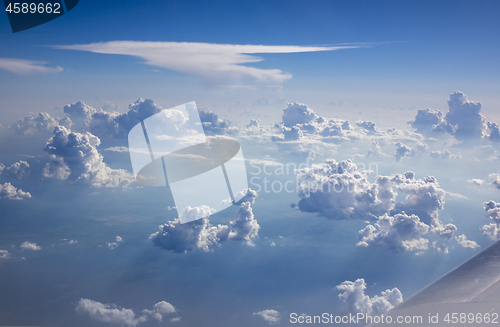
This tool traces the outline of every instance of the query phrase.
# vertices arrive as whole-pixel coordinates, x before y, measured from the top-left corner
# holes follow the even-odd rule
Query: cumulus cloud
[[[40,61],[35,61],[19,59],[11,58],[0,58],[0,69],[6,70],[12,73],[24,75],[24,74],[39,73],[58,73],[63,71],[63,67],[57,66],[55,68],[43,66],[48,62]]]
[[[219,119],[217,115],[213,111],[208,111],[200,110],[199,113],[200,117],[205,133],[209,134],[223,134],[231,132],[235,132],[236,128],[230,128],[231,121]]]
[[[392,216],[386,214],[378,218],[375,224],[370,224],[360,231],[358,237],[360,240],[356,245],[366,247],[370,245],[374,245],[385,246],[392,250],[399,251],[427,250],[428,246],[428,240],[421,236],[427,234],[429,230],[429,226],[421,222],[419,218],[415,215],[410,216],[403,213]]]
[[[366,121],[359,121],[355,124],[365,130],[368,134],[374,134],[379,132],[379,130],[375,127],[375,123],[374,122]]]
[[[497,224],[493,223],[490,223],[490,224],[482,226],[481,230],[483,231],[483,235],[488,236],[491,240],[495,241],[500,239],[500,228],[497,227]]]
[[[243,202],[240,206],[235,220],[230,222],[231,231],[229,234],[229,239],[237,241],[244,241],[248,245],[253,245],[252,240],[257,237],[260,226],[254,216],[251,206],[251,202]]]
[[[258,312],[254,312],[253,315],[259,316],[263,319],[270,324],[275,324],[279,323],[281,319],[281,315],[280,314],[277,310],[271,309],[267,309]]]
[[[459,245],[465,248],[470,248],[475,249],[473,248],[481,247],[474,241],[468,240],[466,236],[463,234],[456,237],[455,237]]]
[[[127,187],[133,180],[133,176],[126,171],[121,169],[116,170],[109,167],[103,162],[103,156],[98,152],[97,148],[100,144],[100,139],[96,136],[88,132],[83,133],[73,132],[62,126],[57,126],[54,130],[54,136],[48,140],[44,150],[48,153],[52,155],[53,160],[45,166],[43,173],[43,177],[66,179],[72,183],[82,183],[98,187],[102,186],[111,187]]]
[[[492,181],[492,184],[498,189],[500,189],[500,175],[495,173],[493,173],[489,175],[489,177]]]
[[[485,129],[485,122],[484,118],[480,112],[482,106],[480,102],[473,101],[469,101],[464,93],[456,91],[450,95],[450,99],[448,101],[449,111],[445,117],[447,123],[453,126],[454,134],[457,139],[476,138],[481,138]]]
[[[9,259],[10,257],[10,255],[8,251],[6,250],[0,250],[0,259]]]
[[[258,62],[265,60],[253,54],[263,53],[291,53],[328,51],[362,47],[362,45],[348,45],[324,47],[302,46],[280,46],[217,44],[186,42],[153,42],[131,41],[113,41],[78,45],[68,45],[56,46],[54,48],[85,51],[97,53],[128,55],[144,59],[146,64],[177,71],[193,75],[201,79],[204,84],[218,84],[250,81],[265,84],[279,84],[289,79],[293,76],[278,69],[261,69],[243,65]]]
[[[28,241],[26,241],[19,246],[24,250],[28,250],[37,251],[41,250],[41,247],[36,244],[37,243],[32,243]]]
[[[159,231],[150,235],[153,244],[167,250],[170,250],[177,253],[184,253],[198,249],[205,251],[209,251],[211,246],[219,246],[227,240],[242,241],[248,245],[253,245],[252,240],[258,236],[259,225],[253,214],[251,206],[251,202],[243,202],[240,206],[235,220],[231,221],[229,226],[220,224],[216,226],[211,225],[208,218],[199,219],[183,224],[177,219],[160,226]],[[189,208],[197,217],[201,216],[205,217],[214,212],[207,208]],[[202,215],[196,214],[200,210],[204,210]]]
[[[407,157],[411,157],[415,156],[415,153],[413,149],[404,144],[400,142],[396,142],[395,144],[397,148],[395,152],[394,153],[395,159],[396,157],[396,162],[401,161],[401,159]]]
[[[444,121],[443,118],[443,114],[440,110],[436,110],[427,108],[418,110],[417,114],[414,120],[408,122],[412,127],[416,129],[418,133],[426,134],[433,131],[443,131],[436,128],[436,127],[441,125]]]
[[[91,300],[81,298],[77,304],[75,309],[78,314],[85,314],[90,316],[90,318],[96,321],[124,326],[134,327],[144,322],[148,321],[149,317],[152,317],[160,322],[166,315],[177,312],[176,311],[175,307],[168,302],[162,301],[154,305],[152,310],[145,309],[140,316],[136,317],[135,312],[131,309],[122,308],[114,304],[106,304]]]
[[[21,160],[21,161],[13,163],[12,165],[7,168],[6,167],[7,174],[18,179],[23,179],[29,176],[30,173],[29,168],[29,164],[25,161]]]
[[[500,140],[500,126],[496,123],[488,122],[487,124],[489,131],[488,139],[493,142],[499,142]]]
[[[439,219],[439,211],[443,209],[446,194],[434,177],[428,176],[422,179],[416,179],[414,173],[410,171],[403,174],[397,174],[390,176],[378,176],[374,183],[369,182],[365,174],[357,171],[357,166],[350,160],[338,162],[329,158],[324,164],[298,170],[300,184],[298,194],[300,198],[298,208],[304,212],[316,212],[320,215],[332,219],[345,219],[360,218],[375,221],[361,231],[358,245],[362,246],[377,245],[384,245],[396,251],[426,249],[428,240],[421,237],[429,231],[447,240],[451,239],[457,229],[454,224],[443,224]],[[404,202],[396,202],[398,192],[403,192],[406,196]]]
[[[162,301],[157,303],[153,306],[153,310],[149,310],[147,309],[143,310],[143,313],[149,314],[151,316],[159,322],[162,322],[163,318],[167,315],[177,312],[176,308],[171,304],[165,301]],[[175,321],[181,320],[180,319],[180,317],[171,318]]]
[[[37,114],[31,112],[30,115],[18,121],[11,126],[15,133],[20,134],[33,134],[37,132],[42,133],[51,133],[56,126],[61,125],[71,129],[72,123],[69,117],[59,118],[53,118],[47,113],[42,112]]]
[[[487,211],[488,217],[497,223],[500,223],[500,203],[496,203],[495,201],[491,200],[487,202],[484,202],[484,209]]]
[[[7,182],[3,184],[0,184],[0,199],[4,199],[3,198],[11,200],[21,200],[31,198],[31,194],[29,192],[25,192],[20,189],[18,189],[8,182]]]
[[[298,103],[288,103],[286,108],[282,111],[284,112],[282,119],[284,126],[288,127],[292,127],[298,124],[305,124],[310,122],[314,120],[318,117],[315,112],[306,105],[296,102]]]
[[[114,249],[119,246],[120,243],[123,243],[123,241],[122,237],[118,236],[116,236],[115,242],[108,242],[107,245],[109,248],[113,250]]]
[[[363,313],[367,315],[380,315],[385,313],[403,301],[402,294],[398,288],[388,289],[385,291],[381,292],[381,296],[375,295],[373,298],[365,294],[366,284],[364,279],[358,279],[354,282],[350,281],[345,281],[336,287],[336,289],[344,292],[339,294],[339,298],[345,303],[348,311],[355,313]]]
[[[450,96],[448,103],[449,110],[444,117],[442,112],[438,110],[426,109],[419,110],[414,120],[409,122],[412,127],[416,128],[418,133],[441,132],[445,132],[449,134],[454,135],[456,139],[460,140],[477,139],[482,138],[485,133],[487,128],[485,119],[481,113],[481,102],[469,101],[464,93],[455,90]],[[497,128],[496,124],[489,124],[491,138],[495,139],[497,135]]]

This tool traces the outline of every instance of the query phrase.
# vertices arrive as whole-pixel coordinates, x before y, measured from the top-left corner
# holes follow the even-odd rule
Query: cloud
[[[379,132],[379,130],[375,127],[375,123],[368,121],[359,121],[355,123],[357,124],[356,125],[362,128],[369,134],[375,134]]]
[[[468,179],[470,180],[466,180],[470,183],[474,183],[475,185],[479,185],[479,186],[483,184],[485,181],[486,180],[478,179]]]
[[[298,103],[288,103],[286,108],[282,111],[284,112],[282,119],[284,126],[288,127],[292,127],[298,124],[303,124],[308,123],[314,120],[319,117],[315,112],[306,105],[296,102]]]
[[[23,179],[30,175],[29,166],[30,168],[29,164],[25,161],[21,160],[21,161],[13,163],[12,165],[7,168],[6,167],[7,174],[18,179]]]
[[[414,120],[408,122],[412,127],[416,129],[418,133],[426,134],[435,131],[444,131],[435,128],[444,122],[443,118],[443,114],[440,110],[436,110],[427,108],[418,110],[417,114]]]
[[[429,232],[429,226],[421,222],[418,216],[414,215],[409,216],[403,213],[392,216],[386,214],[378,218],[375,224],[370,224],[360,231],[358,237],[360,240],[356,245],[367,247],[370,245],[385,246],[392,250],[399,251],[427,250],[429,240],[421,237]]]
[[[116,238],[115,242],[113,242],[107,243],[107,246],[112,250],[116,248],[121,243],[123,243],[123,239],[119,236],[116,236]]]
[[[489,177],[492,181],[492,184],[498,189],[500,189],[500,175],[498,174],[493,173],[489,175]]]
[[[251,202],[243,202],[240,206],[235,220],[230,222],[231,231],[229,234],[229,239],[237,241],[244,241],[248,245],[253,245],[252,239],[257,238],[260,226],[254,216],[251,206]]]
[[[271,309],[268,309],[257,312],[254,312],[253,315],[255,315],[259,316],[263,319],[270,324],[275,324],[279,323],[281,319],[281,315],[280,314],[277,310]]]
[[[213,111],[209,111],[199,110],[200,119],[202,123],[204,131],[209,135],[218,134],[223,134],[233,132],[238,129],[230,127],[231,121],[219,119],[217,115]]]
[[[8,251],[6,250],[0,250],[0,259],[9,259],[10,257],[10,255]]]
[[[467,237],[463,234],[455,238],[460,246],[464,247],[465,248],[470,248],[475,249],[473,248],[481,247],[474,241],[468,240]]]
[[[485,120],[481,112],[481,102],[469,101],[464,93],[455,90],[450,96],[448,103],[449,110],[444,117],[442,112],[438,110],[428,109],[422,109],[418,111],[414,120],[407,122],[413,127],[417,129],[417,132],[425,134],[431,132],[444,132],[453,135],[459,140],[478,139],[482,138],[485,133],[487,128]],[[487,124],[491,132],[491,138],[494,139],[497,137],[497,128],[496,124]]]
[[[31,198],[31,194],[29,192],[25,192],[20,189],[18,189],[8,182],[7,182],[3,184],[0,184],[0,199],[7,198],[5,199],[14,200],[21,200]]]
[[[253,245],[252,240],[258,236],[259,225],[253,214],[251,206],[251,202],[242,202],[238,211],[236,219],[230,222],[230,226],[220,224],[216,226],[211,225],[208,218],[199,219],[182,224],[179,218],[159,226],[159,231],[150,235],[150,238],[155,246],[178,253],[184,253],[198,249],[205,251],[209,251],[211,246],[219,246],[224,242],[228,240],[243,241],[249,246]],[[189,208],[190,212],[187,214],[192,214],[196,217],[208,217],[213,212],[206,206]],[[200,210],[204,211],[199,214]]]
[[[491,200],[487,202],[484,202],[484,208],[487,212],[489,218],[493,220],[497,223],[500,223],[500,203],[496,203],[495,201]]]
[[[12,124],[11,128],[13,129],[16,134],[33,134],[37,132],[42,133],[51,133],[57,125],[61,125],[71,129],[72,122],[67,116],[63,118],[53,118],[47,113],[42,112],[37,114],[31,112],[30,115],[22,119],[17,121],[17,123]]]
[[[57,178],[67,180],[72,183],[81,183],[99,187],[103,186],[110,187],[127,187],[133,180],[133,176],[125,170],[121,169],[116,170],[109,167],[103,162],[103,156],[98,152],[97,148],[100,144],[100,139],[96,136],[88,132],[83,133],[73,132],[62,126],[56,126],[53,137],[47,141],[47,145],[44,149],[47,153],[51,154],[53,159],[44,169],[43,176],[50,178]]]
[[[142,313],[138,318],[132,309],[122,308],[114,304],[105,304],[88,299],[81,298],[77,304],[75,309],[78,314],[86,314],[90,316],[90,318],[96,321],[124,326],[134,327],[144,322],[148,321],[149,317],[152,317],[160,322],[167,315],[176,312],[176,308],[169,303],[164,301],[159,302],[153,306],[153,310],[144,309]]]
[[[162,322],[163,318],[167,315],[177,312],[176,308],[171,304],[165,301],[162,301],[157,303],[153,306],[153,310],[149,310],[147,309],[143,310],[143,313],[147,313],[159,322]],[[180,319],[180,317],[171,318],[175,321],[181,320]],[[176,320],[174,319],[179,318]]]
[[[9,58],[0,58],[0,68],[8,71],[12,73],[24,75],[24,74],[39,73],[58,73],[63,71],[62,67],[58,66],[54,68],[43,66],[48,62],[39,61],[35,61],[19,59]]]
[[[252,119],[251,119],[249,123],[246,127],[249,128],[253,128],[258,129],[260,126],[260,120]]]
[[[401,159],[407,157],[411,157],[415,156],[415,153],[413,149],[404,144],[400,142],[395,143],[395,144],[397,148],[395,152],[394,153],[395,159],[396,157],[396,162],[401,161]]]
[[[462,158],[462,156],[459,152],[457,155],[452,155],[449,151],[445,149],[444,151],[434,151],[430,152],[429,157],[437,159],[442,159],[451,158],[453,159],[458,158]]]
[[[459,91],[455,91],[450,95],[450,99],[448,101],[449,110],[445,117],[446,122],[452,126],[453,126],[455,137],[460,140],[470,138],[481,138],[485,129],[485,122],[484,118],[480,112],[482,106],[480,102],[472,101],[467,100],[467,96],[463,93]]]
[[[26,241],[19,246],[24,250],[28,250],[37,251],[41,250],[41,247],[36,244],[37,243],[32,243],[28,241]]]
[[[351,45],[320,47],[308,46],[279,46],[218,44],[187,42],[153,42],[131,41],[112,41],[99,43],[53,46],[58,49],[63,49],[87,51],[95,53],[128,55],[144,59],[146,64],[189,74],[198,77],[204,84],[220,84],[247,81],[266,84],[280,84],[289,79],[293,76],[278,69],[261,69],[243,65],[246,64],[260,62],[265,60],[253,54],[278,53],[292,53],[311,52],[358,48],[364,45]]]
[[[488,122],[487,125],[490,133],[488,137],[489,140],[493,142],[499,142],[500,140],[500,126],[496,123]]]
[[[497,224],[493,223],[490,223],[490,224],[482,226],[481,230],[483,231],[483,235],[488,236],[491,240],[495,241],[500,239],[500,228],[497,227]]]
[[[336,287],[337,290],[343,291],[344,292],[339,294],[339,298],[345,303],[349,312],[358,313],[363,313],[367,315],[380,315],[385,313],[403,301],[402,294],[398,288],[388,289],[385,291],[381,292],[381,296],[376,295],[371,298],[365,294],[366,284],[364,279],[358,279],[354,282],[350,281],[345,281]]]

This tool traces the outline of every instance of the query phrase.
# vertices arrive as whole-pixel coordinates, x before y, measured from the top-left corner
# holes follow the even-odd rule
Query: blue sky
[[[345,2],[323,1],[81,1],[72,11],[46,24],[13,35],[6,14],[0,17],[0,213],[0,291],[0,325],[87,326],[196,326],[247,326],[290,325],[289,314],[343,314],[357,305],[363,313],[381,314],[374,304],[377,295],[385,311],[405,299],[499,238],[500,154],[499,44],[498,39],[500,4],[495,1]],[[141,186],[134,179],[126,135],[142,115],[152,115],[193,100],[202,111],[215,113],[203,121],[206,133],[238,140],[245,157],[249,186],[259,194],[247,207],[234,206],[190,225],[179,225],[171,189]],[[312,180],[334,185],[355,185],[355,191],[307,190]],[[226,228],[231,231],[226,238],[206,237]],[[275,169],[300,166],[306,170],[283,173]],[[291,192],[271,190],[287,183],[293,186]],[[199,236],[195,242],[181,232],[186,230]],[[380,292],[394,290],[392,298]],[[359,295],[370,296],[362,303]]]

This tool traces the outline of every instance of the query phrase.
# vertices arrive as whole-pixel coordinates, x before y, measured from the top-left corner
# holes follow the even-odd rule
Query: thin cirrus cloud
[[[38,73],[58,73],[63,71],[63,68],[59,66],[53,68],[44,66],[48,62],[38,61],[34,61],[21,59],[11,58],[0,58],[0,69],[6,70],[12,73],[23,75],[27,74]]]
[[[111,41],[97,43],[53,46],[58,49],[63,49],[87,51],[95,53],[129,55],[144,59],[146,64],[189,74],[197,77],[205,84],[217,84],[241,82],[250,82],[266,84],[279,84],[291,78],[291,74],[278,69],[261,69],[243,65],[263,61],[264,59],[253,54],[290,53],[295,53],[328,51],[366,47],[366,44],[349,44],[333,46],[295,46],[218,44],[187,42],[157,42],[135,41]]]

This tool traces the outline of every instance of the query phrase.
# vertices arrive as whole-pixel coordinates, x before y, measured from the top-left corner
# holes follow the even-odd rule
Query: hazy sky
[[[495,1],[344,2],[324,1],[83,1],[60,18],[26,31],[12,33],[6,13],[0,21],[0,258],[0,325],[81,326],[152,326],[176,324],[180,326],[241,326],[290,325],[290,313],[313,315],[357,311],[380,315],[499,238],[500,217],[500,149],[499,44],[498,39],[500,4]],[[126,137],[131,128],[152,115],[167,110],[167,123],[184,124],[190,120],[169,108],[196,100],[206,134],[238,139],[245,159],[249,185],[255,192],[246,202],[192,223],[180,224],[170,188],[141,186],[134,179]]]

